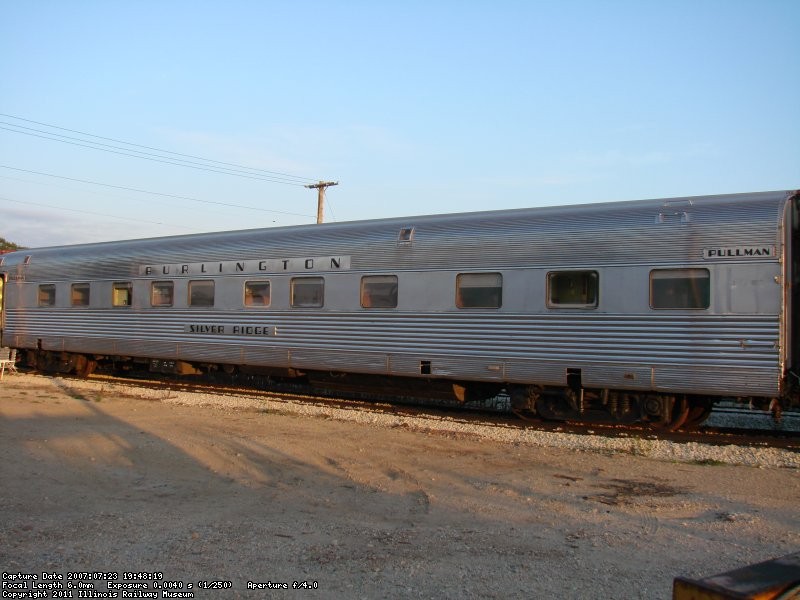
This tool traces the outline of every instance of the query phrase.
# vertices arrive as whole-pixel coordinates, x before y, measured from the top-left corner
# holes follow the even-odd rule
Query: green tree
[[[24,249],[24,247],[20,246],[1,237],[0,238],[0,251],[7,250],[17,250]]]

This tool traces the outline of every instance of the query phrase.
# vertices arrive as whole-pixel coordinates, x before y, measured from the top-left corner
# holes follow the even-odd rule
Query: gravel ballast
[[[800,468],[800,454],[789,450],[695,443],[682,443],[653,439],[608,437],[599,432],[596,436],[468,423],[455,417],[437,416],[410,416],[390,414],[382,411],[372,411],[360,404],[353,408],[338,408],[304,401],[223,393],[211,394],[147,388],[140,386],[71,379],[62,381],[61,385],[91,393],[113,393],[156,400],[169,404],[227,409],[272,411],[306,417],[332,419],[389,428],[403,427],[413,430],[468,436],[504,443],[585,451],[627,453],[659,460],[686,462],[717,462],[723,464],[769,467]],[[727,415],[714,416],[709,420],[712,425],[730,427],[742,422]],[[753,420],[760,424],[765,420],[765,415],[757,415]]]

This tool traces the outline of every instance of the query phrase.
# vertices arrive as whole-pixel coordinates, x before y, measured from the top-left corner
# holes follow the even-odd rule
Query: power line
[[[139,200],[128,194],[122,192],[118,193],[109,190],[101,189],[86,189],[86,186],[81,187],[66,185],[62,183],[27,179],[5,175],[0,175],[0,179],[13,181],[40,186],[45,186],[78,192],[84,195],[91,194],[102,197],[104,199],[114,198],[119,199],[124,203],[129,205],[133,203],[139,204]],[[213,211],[213,215],[211,212],[203,212],[204,216],[223,215],[229,217],[233,217],[230,210],[225,207],[213,208],[209,207],[208,211]],[[163,205],[182,209],[186,206],[175,202],[170,202],[165,198]],[[272,220],[273,224],[278,221]]]
[[[0,113],[1,116],[56,129],[95,138],[149,150],[153,150],[161,153],[184,157],[241,169],[249,170],[296,180],[299,182],[307,181],[314,181],[314,178],[303,177],[240,165],[171,151],[143,145],[133,143],[113,138],[101,136],[28,119],[13,115]],[[15,127],[23,127],[16,125],[11,125]]]
[[[136,222],[166,226],[170,226],[175,227],[189,231],[193,231],[192,229],[177,225],[160,222],[121,216],[77,209],[61,207],[47,204],[27,201],[22,201],[0,196],[0,200],[14,203],[44,207],[57,210],[86,214]]]
[[[114,150],[98,147],[98,145],[109,146],[85,140],[85,144],[49,136],[69,137],[27,128],[46,135],[40,135],[0,126],[0,130],[4,130],[30,136],[110,153],[125,156],[188,168],[250,179],[303,187],[304,183],[282,180],[276,177],[262,176],[255,174],[242,174],[226,170],[212,168],[189,163],[174,162],[182,159],[167,160],[168,157],[152,158],[153,155],[147,156],[143,153],[137,154],[130,154],[136,150],[124,151],[127,149],[108,146],[112,148],[118,148]],[[13,124],[12,127],[22,127]],[[1,121],[0,124],[8,124]]]
[[[328,209],[331,214],[331,218],[333,222],[337,222],[337,219],[334,212],[332,203],[330,197],[329,198],[326,194],[326,205]]]
[[[313,215],[304,214],[273,210],[263,208],[216,201],[204,200],[191,197],[155,192],[141,189],[104,183],[41,172],[13,167],[0,164],[0,168],[50,177],[112,188],[164,197],[187,200],[200,203],[217,205],[250,210],[264,212],[309,218],[313,218]]]
[[[312,179],[190,155],[143,145],[50,124],[0,112],[0,116],[63,131],[77,134],[84,137],[75,137],[0,120],[0,129],[15,133],[128,157],[215,173],[256,180],[318,189],[320,198],[318,208],[317,222],[322,222],[322,200],[325,188],[336,183],[329,182],[323,187],[318,184],[306,184]],[[0,165],[0,167],[41,175],[136,192],[176,198],[209,204],[213,204],[296,216],[309,217],[300,214],[221,202],[201,200],[196,198],[162,193],[68,177]],[[87,137],[113,142],[131,147],[123,147],[82,138]],[[145,152],[134,148],[150,150],[159,153]]]

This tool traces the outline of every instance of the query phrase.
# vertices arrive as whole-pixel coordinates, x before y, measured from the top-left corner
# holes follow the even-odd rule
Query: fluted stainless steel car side
[[[6,276],[3,344],[23,349],[61,350],[74,353],[176,359],[197,363],[240,364],[476,381],[566,385],[568,369],[579,369],[584,387],[766,397],[783,395],[794,360],[792,326],[794,303],[789,285],[793,276],[794,191],[537,208],[241,231],[26,250],[6,255],[0,270]],[[651,307],[650,272],[655,268],[706,269],[711,279],[709,308],[659,310]],[[597,306],[565,307],[548,304],[548,273],[573,270],[596,272],[599,283]],[[491,272],[503,275],[501,307],[458,309],[454,298],[458,273]],[[359,299],[360,277],[375,274],[398,275],[397,308],[362,308]],[[290,304],[291,279],[306,275],[324,278],[325,302],[319,308],[293,308]],[[216,304],[208,308],[187,306],[187,280],[214,279]],[[243,302],[244,281],[269,279],[272,299],[268,307],[246,307]],[[150,305],[150,284],[157,279],[176,282],[174,306],[156,307]],[[111,307],[111,283],[133,282],[133,306]],[[91,282],[91,301],[87,307],[69,305],[69,285],[78,282]],[[56,285],[56,306],[41,308],[36,300],[40,283]],[[307,257],[345,258],[346,268],[307,266]]]

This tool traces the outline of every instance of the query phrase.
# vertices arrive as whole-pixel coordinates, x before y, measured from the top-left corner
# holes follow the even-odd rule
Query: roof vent
[[[415,227],[405,227],[400,229],[398,236],[397,241],[398,246],[403,247],[408,247],[412,246],[413,242]]]

